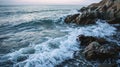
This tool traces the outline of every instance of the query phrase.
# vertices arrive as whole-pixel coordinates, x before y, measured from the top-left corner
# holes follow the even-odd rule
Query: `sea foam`
[[[76,40],[77,36],[80,35],[90,36],[103,37],[110,36],[114,34],[115,34],[116,28],[115,28],[112,26],[108,24],[104,21],[98,20],[95,25],[86,26],[82,27],[72,28],[73,27],[68,27],[65,29],[64,30],[60,30],[60,31],[65,32],[69,32],[68,35],[62,37],[52,38],[48,38],[48,40],[42,43],[38,44],[32,44],[28,46],[30,47],[25,48],[21,48],[20,50],[10,53],[2,57],[10,60],[14,63],[14,67],[18,67],[16,66],[23,67],[54,67],[54,66],[59,64],[66,60],[71,59],[74,57],[74,52],[78,50],[79,50],[79,44]],[[21,61],[17,61],[18,58],[22,56],[26,56],[27,57],[26,59]]]

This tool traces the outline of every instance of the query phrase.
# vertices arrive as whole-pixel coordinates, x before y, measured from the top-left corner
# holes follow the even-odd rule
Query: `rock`
[[[93,42],[89,44],[85,49],[83,53],[85,53],[89,51],[98,49],[100,46],[101,45],[97,42]]]
[[[97,60],[97,59],[101,60],[105,60],[110,58],[113,59],[117,58],[118,54],[118,52],[120,51],[116,50],[118,46],[117,45],[109,44],[100,45],[98,42],[93,42],[91,43],[85,48],[83,53],[85,54],[85,58],[88,60]]]
[[[117,64],[101,64],[97,67],[117,67]]]
[[[95,60],[100,59],[98,60],[103,61],[110,58],[111,59],[116,59],[118,57],[120,50],[120,46],[119,46],[115,43],[110,42],[103,38],[100,38],[89,36],[80,35],[80,37],[79,35],[77,40],[80,42],[80,46],[84,46],[85,47],[83,51],[83,55],[84,54],[86,59],[89,60]]]
[[[101,45],[97,42],[93,42],[91,43],[85,48],[83,53],[84,53],[87,60],[94,59],[98,58],[96,57],[97,53],[96,55],[96,51],[100,46]]]
[[[77,11],[82,12],[83,12],[87,10],[89,8],[85,7],[83,7],[79,10]]]
[[[88,24],[94,24],[96,20],[95,18],[96,16],[92,13],[84,13],[82,14],[75,19],[74,23],[85,25]],[[87,17],[87,21],[86,19]]]
[[[108,20],[106,21],[110,24],[120,24],[120,19],[119,21],[120,18],[114,18],[110,20]]]
[[[98,19],[107,20],[109,24],[120,24],[120,19],[119,21],[120,17],[120,1],[118,0],[102,0],[102,1],[98,3],[94,3],[88,6],[89,7],[84,7],[79,10],[80,14],[71,15],[66,17],[65,21],[66,23],[70,22],[68,23],[72,22],[78,24],[86,25],[89,24],[95,24],[96,20]]]
[[[101,44],[105,44],[109,42],[107,41],[103,38],[98,38],[90,36],[79,35],[77,40],[80,42],[80,45],[85,46],[89,45],[91,42],[95,41]]]
[[[116,49],[118,46],[115,44],[105,44],[103,45],[97,49],[98,53],[98,58],[100,59],[104,59],[115,58],[113,59],[117,58],[119,50],[118,52]]]
[[[73,22],[74,22],[74,19],[79,16],[79,14],[75,14],[73,15],[69,15],[65,20],[66,23]]]

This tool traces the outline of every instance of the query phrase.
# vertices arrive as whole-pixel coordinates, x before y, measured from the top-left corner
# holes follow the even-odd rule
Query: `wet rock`
[[[79,10],[77,11],[82,12],[83,12],[87,10],[89,8],[85,7],[83,7]]]
[[[114,18],[110,20],[107,20],[108,23],[113,24],[120,24],[120,19],[119,21],[120,18]]]
[[[65,20],[66,23],[71,23],[72,22],[73,23],[85,25],[88,24],[94,24],[96,20],[96,17],[94,13],[92,12],[89,13],[85,12],[84,13],[80,15],[81,14],[69,15]],[[86,19],[87,17],[87,21]]]
[[[97,42],[93,42],[91,43],[84,49],[83,53],[85,54],[85,58],[88,60],[92,60],[90,59],[94,60],[97,59],[97,50],[100,46],[101,45]]]
[[[74,22],[74,19],[80,15],[78,14],[73,14],[75,15],[71,15],[67,16],[67,18],[65,20],[66,23],[73,22]]]
[[[90,36],[79,35],[77,40],[80,42],[80,45],[85,46],[89,45],[91,42],[95,41],[101,44],[105,44],[109,42],[103,38],[99,38]]]
[[[80,15],[78,15],[80,16],[76,18],[74,22],[74,23],[77,22],[75,23],[85,25],[88,24],[94,24],[96,20],[95,17],[96,16],[92,13],[84,13]],[[87,17],[87,21],[86,19]]]
[[[101,44],[100,46],[97,42],[93,42],[91,43],[84,49],[84,53],[87,60],[95,60],[99,59],[100,60],[113,59],[117,58],[118,54],[118,51],[115,49],[117,48],[111,45],[105,44],[101,46]],[[116,44],[116,46],[117,46],[117,45]]]
[[[103,38],[100,38],[89,36],[80,35],[77,40],[80,42],[80,46],[84,46],[85,47],[83,51],[83,53],[86,59],[89,60],[95,60],[100,59],[98,60],[103,61],[107,59],[117,59],[118,56],[120,51],[120,46],[119,46],[115,43],[110,42]]]
[[[117,67],[117,64],[101,64],[97,67]]]
[[[100,46],[101,45],[97,42],[93,42],[89,44],[85,49],[83,53],[85,53],[89,51],[95,50],[97,50]],[[94,52],[95,51],[93,51],[93,52]]]
[[[72,22],[78,24],[85,24],[83,25],[90,24],[95,24],[95,21],[98,19],[106,20],[109,22],[107,23],[114,24],[119,24],[120,22],[119,18],[120,20],[120,2],[117,0],[102,0],[102,1],[98,3],[94,3],[88,6],[89,7],[84,7],[79,10],[80,14],[75,17],[73,17],[77,14],[66,17],[65,22],[69,23]],[[69,17],[69,21],[66,21],[66,19],[68,19]]]

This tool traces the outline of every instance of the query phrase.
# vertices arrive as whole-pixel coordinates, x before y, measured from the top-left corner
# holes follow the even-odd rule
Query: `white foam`
[[[92,25],[88,26],[80,27],[73,29],[74,28],[69,28],[69,31],[72,31],[71,34],[75,34],[80,35],[82,34],[86,36],[92,36],[101,37],[110,36],[116,33],[116,28],[110,25],[106,22],[101,20],[98,20],[96,23],[96,25]],[[68,30],[67,29],[67,31],[68,31]]]
[[[64,30],[60,30],[64,32],[69,32],[69,34],[65,36],[56,38],[49,38],[48,41],[44,42],[40,44],[34,45],[33,43],[30,47],[35,50],[35,53],[31,54],[30,53],[28,59],[21,62],[15,62],[17,63],[13,65],[16,67],[16,66],[23,67],[53,67],[58,64],[68,59],[74,58],[73,57],[73,55],[75,51],[79,50],[79,46],[77,40],[76,42],[76,37],[81,34],[84,34],[86,36],[93,36],[102,37],[109,36],[114,34],[116,29],[110,25],[106,23],[102,23],[100,22],[102,21],[98,20],[96,25],[87,26],[83,27],[73,28],[69,28],[69,27]],[[23,48],[19,50],[15,52],[9,54],[6,56],[9,56],[9,59],[14,60],[18,58],[16,57],[23,55],[27,55],[22,52],[27,53],[27,50],[24,50],[28,48]],[[54,45],[56,47],[50,47]]]
[[[35,47],[32,46],[33,49],[35,49],[35,53],[28,56],[30,57],[26,60],[22,62],[20,62],[16,64],[15,65],[15,66],[18,65],[21,67],[29,67],[29,65],[32,65],[34,67],[53,67],[53,66],[62,62],[67,59],[73,58],[73,55],[74,51],[78,50],[78,46],[76,41],[76,37],[71,35],[62,37],[58,38],[52,39],[51,38],[47,41],[43,43],[36,45],[33,46]],[[15,52],[9,54],[6,56],[9,56],[9,60],[10,59],[14,61],[16,61],[17,57],[21,56],[22,55],[26,55],[22,53],[26,53],[27,48],[23,48]],[[51,48],[50,45],[51,43],[58,46],[57,48]]]

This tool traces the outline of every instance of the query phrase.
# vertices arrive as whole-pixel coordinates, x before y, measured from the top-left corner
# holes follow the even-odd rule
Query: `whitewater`
[[[76,37],[82,34],[86,36],[91,36],[107,38],[107,37],[112,35],[116,33],[116,28],[102,20],[97,20],[95,25],[82,26],[73,24],[68,24],[64,23],[64,20],[67,15],[74,14],[78,12],[76,11],[82,7],[83,6],[67,6],[63,5],[61,6],[56,5],[58,6],[53,5],[55,6],[0,6],[0,67],[54,67],[58,66],[63,62],[67,60],[75,58],[74,57],[74,53],[79,50],[80,50],[80,46],[76,39],[78,38]],[[81,65],[84,65],[82,66],[86,67],[89,65],[93,65],[89,62],[80,60],[81,59],[77,59],[82,62]],[[63,65],[63,67],[67,67],[67,65]],[[76,62],[74,65],[78,65]]]

